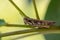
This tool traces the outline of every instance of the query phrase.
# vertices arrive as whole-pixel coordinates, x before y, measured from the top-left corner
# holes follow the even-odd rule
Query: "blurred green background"
[[[36,0],[36,3],[39,14],[40,19],[43,20],[50,20],[58,22],[54,25],[60,26],[58,25],[60,25],[60,20],[59,22],[60,18],[60,1],[58,0]],[[18,13],[20,12],[16,10],[18,9],[14,9],[16,8],[7,0],[0,0],[0,19],[4,19],[7,23],[14,24],[24,24],[23,21],[23,17]],[[34,6],[33,8],[32,0],[13,0],[19,7],[20,8],[21,8],[23,12],[27,15],[32,18],[36,18],[35,15]],[[40,34],[36,34],[38,35],[27,36],[27,37],[16,39],[19,40],[59,40],[60,38],[60,34],[44,34],[46,35]],[[2,33],[14,31],[19,30],[29,29],[28,28],[16,27],[9,27],[3,26],[1,27],[0,28],[0,32]],[[12,40],[17,37],[27,35],[25,34],[21,35],[17,35],[4,37],[3,36],[2,40]],[[29,32],[28,34],[30,34]]]

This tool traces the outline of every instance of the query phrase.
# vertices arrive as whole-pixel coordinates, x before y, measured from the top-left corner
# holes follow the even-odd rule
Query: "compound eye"
[[[28,22],[31,22],[31,20],[28,20]]]

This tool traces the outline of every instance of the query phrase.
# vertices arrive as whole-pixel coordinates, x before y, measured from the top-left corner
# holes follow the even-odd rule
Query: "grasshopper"
[[[50,28],[50,26],[55,24],[57,22],[53,21],[44,20],[40,20],[40,18],[39,18],[37,9],[36,5],[35,0],[32,0],[35,10],[36,14],[36,18],[38,19],[35,19],[31,18],[26,15],[25,14],[12,0],[9,0],[19,12],[22,12],[20,13],[23,17],[23,20],[26,25],[29,25],[34,26],[40,28]]]

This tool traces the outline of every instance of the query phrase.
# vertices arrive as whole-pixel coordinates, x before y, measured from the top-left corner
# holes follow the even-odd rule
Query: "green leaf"
[[[49,20],[56,21],[56,25],[59,26],[60,24],[60,0],[51,0],[51,1],[48,7],[47,12],[45,18],[45,20]]]
[[[58,34],[49,34],[45,35],[46,40],[60,40],[60,34],[56,33]]]
[[[0,26],[5,25],[6,24],[5,20],[1,19],[0,20]]]
[[[60,26],[60,0],[51,0],[50,4],[49,4],[45,18],[45,20],[49,20],[56,21],[56,24],[55,24],[57,27]],[[60,34],[56,33],[58,34],[46,34],[45,36],[46,40],[60,40]]]

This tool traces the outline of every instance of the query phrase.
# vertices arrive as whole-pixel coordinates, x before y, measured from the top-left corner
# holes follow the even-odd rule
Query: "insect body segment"
[[[56,22],[51,21],[41,20],[34,19],[27,17],[24,18],[24,23],[28,25],[34,26],[40,28],[48,28]]]

